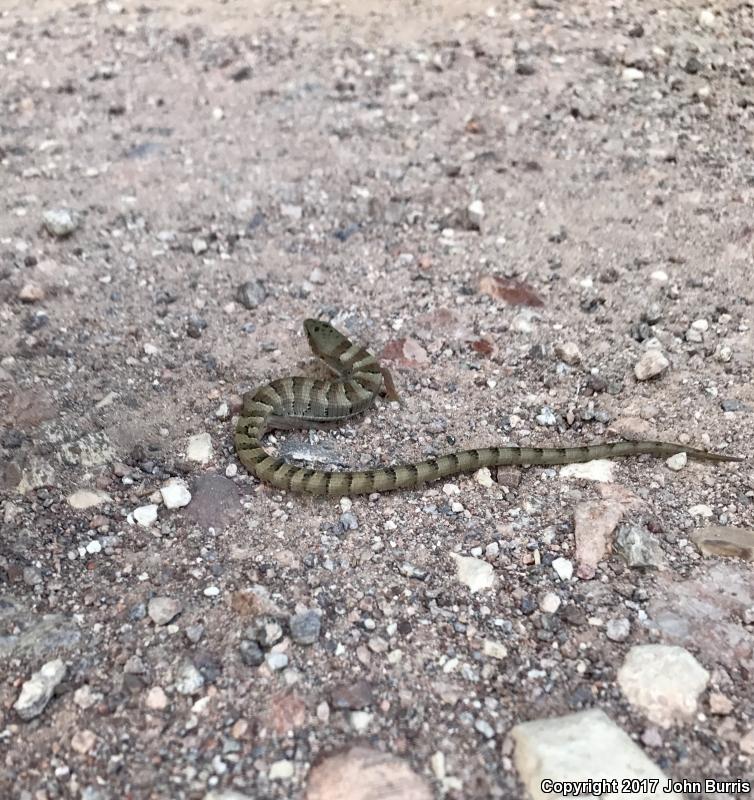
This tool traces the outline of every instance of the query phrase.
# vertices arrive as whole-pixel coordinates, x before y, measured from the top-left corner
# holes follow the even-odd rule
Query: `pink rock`
[[[273,695],[270,699],[265,716],[265,723],[279,735],[286,735],[303,727],[306,721],[306,704],[300,696],[292,691],[285,691]]]
[[[407,763],[393,755],[369,748],[357,746],[327,758],[312,768],[305,796],[307,800],[399,800],[431,800],[432,792],[425,780],[412,771]]]
[[[490,275],[483,275],[479,281],[479,291],[505,303],[510,306],[543,307],[545,304],[543,300],[529,284],[513,279],[508,279]]]
[[[424,366],[429,363],[429,358],[426,351],[419,342],[410,338],[389,341],[381,353],[381,359],[387,361],[392,361],[402,366],[415,368]]]
[[[605,558],[611,535],[625,512],[625,508],[622,504],[606,501],[591,501],[579,504],[574,511],[574,523],[576,546],[576,555],[578,563],[577,575],[583,579],[589,579],[594,576],[598,563]]]

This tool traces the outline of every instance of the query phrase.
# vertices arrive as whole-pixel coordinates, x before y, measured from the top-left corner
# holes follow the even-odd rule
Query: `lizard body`
[[[492,447],[463,450],[420,462],[357,471],[337,472],[298,467],[268,453],[262,443],[264,433],[273,428],[317,427],[355,417],[370,408],[379,394],[396,397],[390,374],[382,369],[373,355],[325,322],[308,318],[304,325],[310,348],[338,377],[334,380],[323,380],[306,377],[289,377],[278,379],[244,395],[242,413],[237,424],[234,442],[240,460],[246,469],[262,481],[280,489],[317,495],[343,496],[416,488],[426,483],[492,466],[509,465],[559,465],[603,458],[634,456],[642,454],[665,457],[684,452],[692,459],[720,462],[741,461],[739,457],[706,451],[676,443],[653,441],[625,441],[577,447]]]

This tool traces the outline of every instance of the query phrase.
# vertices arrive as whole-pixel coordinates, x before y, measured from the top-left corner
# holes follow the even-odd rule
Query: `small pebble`
[[[343,531],[353,530],[357,530],[359,526],[356,516],[350,511],[341,514],[339,521],[340,526]]]
[[[100,701],[102,698],[102,694],[93,690],[88,684],[84,684],[74,692],[73,697],[74,702],[79,708],[86,709],[90,708]]]
[[[29,566],[25,566],[22,574],[24,583],[28,585],[33,586],[43,583],[43,576],[37,568]]]
[[[239,645],[239,651],[242,662],[248,666],[256,667],[261,665],[264,661],[265,657],[264,652],[256,641],[246,639],[241,641]]]
[[[750,411],[750,407],[736,399],[723,399],[720,404],[722,410],[727,412]]]
[[[265,660],[268,667],[274,671],[279,671],[284,669],[287,667],[289,659],[287,654],[278,652],[271,652],[266,655]]]
[[[65,238],[74,232],[78,226],[78,218],[75,213],[67,209],[58,208],[45,210],[42,218],[45,229],[52,235],[58,238]]]
[[[416,566],[408,562],[404,562],[399,566],[399,571],[403,576],[423,581],[427,578],[429,574],[427,570]]]
[[[283,630],[281,624],[274,617],[263,615],[253,620],[247,627],[245,633],[246,637],[257,642],[264,648],[269,649],[283,638]]]
[[[150,689],[147,693],[145,700],[146,707],[152,710],[164,710],[168,704],[168,700],[167,696],[162,688],[158,686],[150,688]]]
[[[446,762],[444,753],[438,750],[431,756],[430,763],[435,778],[441,781],[446,777]]]
[[[93,749],[96,743],[96,736],[92,730],[84,729],[75,732],[71,738],[70,743],[73,750],[81,755],[88,753]]]
[[[175,684],[176,691],[184,695],[193,695],[199,692],[204,685],[205,680],[201,673],[192,662],[188,660],[184,660],[179,667],[176,677]]]
[[[311,645],[319,639],[321,624],[321,617],[316,611],[311,610],[301,613],[292,615],[289,620],[289,626],[291,637],[295,643],[305,645]]]
[[[34,303],[42,301],[45,297],[44,290],[39,286],[33,283],[25,283],[19,291],[17,296],[20,301],[26,303]]]
[[[259,280],[244,282],[238,288],[236,296],[240,304],[245,308],[249,310],[255,309],[264,302],[267,297],[267,291],[265,285]]]
[[[148,504],[136,508],[133,512],[133,518],[141,527],[149,527],[157,520],[158,512],[158,506],[155,504]]]
[[[517,61],[515,66],[515,70],[516,74],[523,76],[530,76],[536,74],[536,68],[534,64],[528,61]]]
[[[451,552],[450,556],[456,561],[457,578],[460,582],[468,587],[472,593],[492,587],[494,584],[495,579],[493,567],[487,562],[480,559],[469,557],[465,557]]]
[[[481,226],[485,214],[485,210],[482,201],[477,199],[471,202],[467,207],[467,214],[469,227],[475,230],[479,230]]]
[[[142,675],[146,673],[147,669],[146,665],[143,659],[137,655],[131,655],[125,662],[123,666],[123,672],[127,675]]]
[[[169,509],[175,509],[187,506],[192,498],[192,496],[185,481],[180,478],[171,478],[159,489],[164,505]]]
[[[526,334],[531,334],[534,330],[533,320],[538,318],[535,313],[528,310],[524,310],[515,316],[512,322],[512,329],[516,332]]]
[[[630,633],[630,621],[624,617],[609,620],[606,625],[606,637],[612,641],[621,642],[626,640]]]
[[[721,345],[715,352],[715,358],[719,361],[723,363],[727,363],[731,361],[733,355],[732,350],[729,346],[725,345]]]
[[[85,509],[113,501],[111,497],[107,492],[97,490],[81,489],[68,496],[67,501],[70,506],[75,509]]]
[[[561,361],[569,365],[574,366],[580,363],[582,359],[582,355],[577,344],[573,342],[567,342],[563,343],[560,343],[555,346],[555,354]]]
[[[624,82],[634,82],[642,80],[644,77],[644,73],[642,70],[632,67],[625,67],[622,73],[622,78]]]
[[[182,610],[182,603],[177,599],[165,596],[158,596],[150,599],[148,604],[147,611],[148,615],[155,625],[161,626],[170,623]]]
[[[660,350],[653,348],[646,351],[637,363],[635,364],[634,371],[637,380],[644,381],[657,377],[666,372],[670,365],[669,361]]]
[[[714,516],[714,512],[708,505],[704,504],[697,504],[689,508],[689,514],[692,516],[698,516],[706,518],[710,518]]]
[[[675,471],[679,471],[685,467],[687,463],[687,455],[685,452],[681,452],[669,457],[665,462],[669,469]]]
[[[561,599],[555,592],[548,592],[544,594],[539,603],[540,610],[545,613],[552,614],[558,610],[561,604]]]
[[[562,557],[558,557],[552,562],[552,566],[559,578],[564,581],[568,581],[572,578],[574,569],[573,564],[570,560]]]
[[[498,660],[502,660],[506,658],[508,654],[506,646],[499,642],[489,639],[485,639],[483,643],[483,654],[488,657]]]
[[[486,738],[491,739],[495,736],[495,732],[489,723],[482,719],[477,719],[474,724],[474,728]]]
[[[292,761],[288,760],[279,760],[272,764],[268,773],[269,780],[288,780],[294,775],[294,765]]]
[[[641,739],[644,744],[649,747],[661,747],[663,744],[662,732],[655,726],[650,726],[644,730],[641,736]]]
[[[684,69],[688,74],[695,75],[700,72],[703,68],[703,64],[696,56],[692,55],[687,60],[684,65]]]
[[[184,633],[189,641],[194,644],[198,643],[201,639],[204,633],[204,626],[199,623],[186,627]]]
[[[664,564],[665,559],[663,551],[655,537],[643,526],[627,524],[621,526],[615,535],[614,550],[625,559],[629,567],[637,568],[660,567]]]
[[[754,728],[752,728],[739,740],[739,747],[742,753],[748,756],[754,756]]]
[[[310,274],[309,279],[311,283],[318,284],[324,284],[326,280],[326,277],[324,273],[319,267],[315,267]]]
[[[188,460],[204,464],[208,463],[212,457],[212,442],[209,432],[192,435],[189,439],[186,454]]]
[[[699,14],[698,21],[701,27],[710,29],[716,27],[716,20],[715,15],[713,11],[709,9],[702,9]]]
[[[352,711],[349,717],[351,725],[358,734],[363,734],[370,726],[373,716],[371,713],[365,711],[355,710],[357,711]]]
[[[59,658],[44,664],[38,672],[33,673],[29,679],[23,683],[20,694],[13,707],[23,720],[29,720],[41,714],[51,698],[56,687],[61,683],[65,676],[67,668],[64,662]]]
[[[731,700],[720,692],[711,692],[709,698],[710,713],[718,715],[729,715],[733,710],[734,706]]]
[[[489,468],[484,467],[474,472],[474,478],[478,484],[486,488],[490,488],[494,484]]]
[[[685,336],[686,341],[693,343],[700,343],[704,341],[704,338],[702,332],[698,330],[693,328],[689,328],[686,333]]]
[[[188,336],[195,339],[201,338],[202,333],[207,327],[207,323],[205,319],[197,315],[190,315],[188,319],[186,331]]]
[[[536,419],[538,423],[544,426],[551,427],[557,425],[557,418],[550,407],[543,407],[539,415],[537,415]]]
[[[560,468],[560,477],[607,483],[613,482],[614,478],[615,462],[607,459],[596,459],[588,462],[568,464]]]

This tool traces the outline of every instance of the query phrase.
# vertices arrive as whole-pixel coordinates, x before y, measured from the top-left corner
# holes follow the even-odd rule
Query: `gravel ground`
[[[749,797],[754,758],[754,473],[749,462],[718,466],[643,458],[571,468],[499,469],[410,492],[337,501],[282,495],[249,477],[233,456],[232,429],[243,392],[274,377],[319,371],[301,333],[304,317],[321,316],[371,347],[392,370],[405,405],[382,403],[362,421],[335,431],[278,433],[271,442],[291,457],[355,468],[489,444],[586,444],[623,437],[662,438],[744,455],[753,452],[752,318],[754,15],[747,4],[554,2],[388,3],[19,3],[0,3],[0,748],[0,794],[15,798],[307,798],[509,798],[545,796],[541,779],[673,779],[688,797]],[[639,783],[628,797],[672,796]]]

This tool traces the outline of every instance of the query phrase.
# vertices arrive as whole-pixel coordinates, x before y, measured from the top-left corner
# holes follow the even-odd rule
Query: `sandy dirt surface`
[[[270,446],[321,465],[367,467],[491,444],[581,445],[622,438],[659,438],[749,456],[753,449],[754,15],[745,3],[468,3],[0,2],[0,796],[18,798],[307,798],[517,798],[533,792],[550,764],[584,778],[567,715],[598,709],[625,735],[613,748],[618,765],[631,746],[659,774],[682,782],[714,777],[735,782],[705,796],[748,797],[743,781],[754,773],[754,474],[751,463],[712,465],[638,457],[574,474],[559,468],[501,469],[408,492],[340,501],[285,495],[258,483],[238,465],[231,442],[242,393],[277,376],[320,373],[301,332],[304,317],[321,316],[371,348],[391,368],[405,405],[379,402],[364,420],[336,431],[277,433]],[[536,751],[547,736],[522,722],[551,723],[552,752]],[[651,671],[661,651],[674,681]]]

